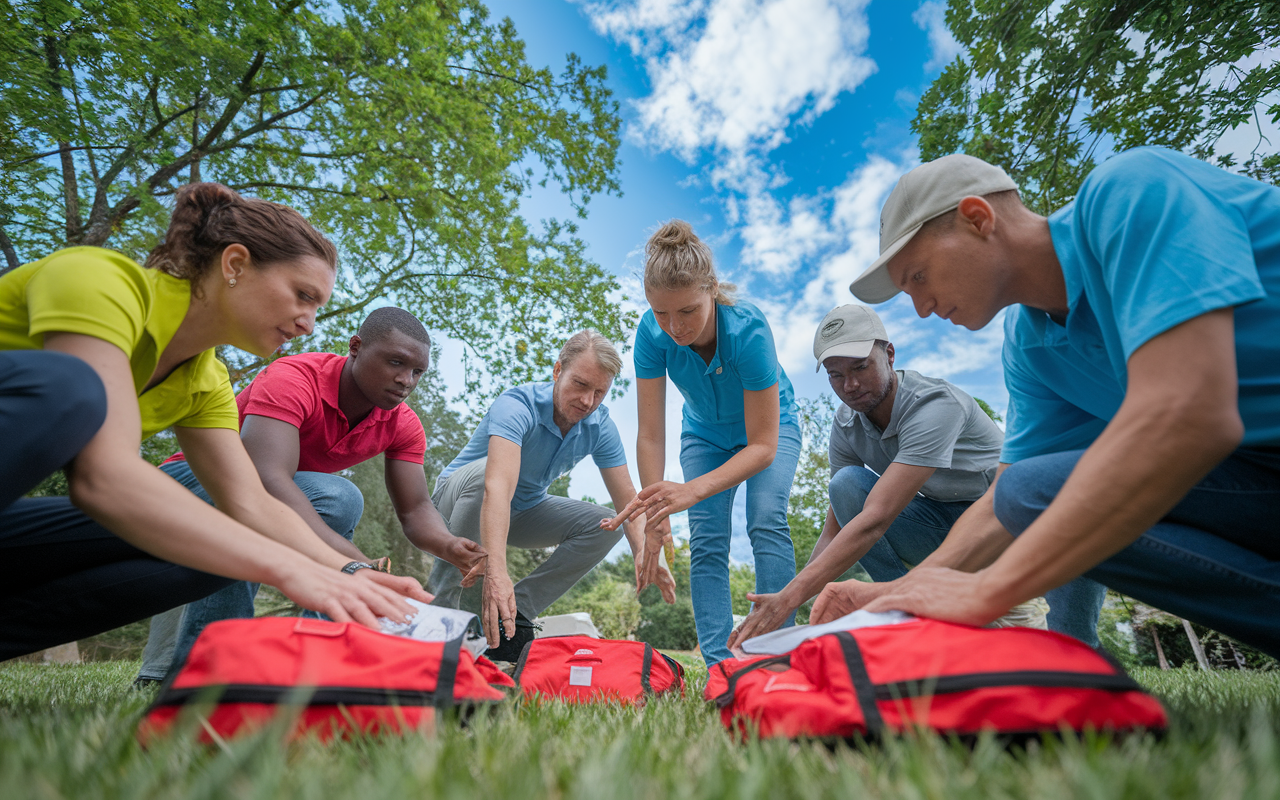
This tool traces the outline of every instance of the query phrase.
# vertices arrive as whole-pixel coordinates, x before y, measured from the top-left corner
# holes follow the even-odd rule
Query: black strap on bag
[[[446,641],[443,651],[437,678],[436,695],[438,699],[437,707],[442,710],[450,709],[455,705],[454,692],[462,644],[466,632],[454,639]]]
[[[856,639],[850,632],[843,631],[835,634],[840,643],[854,692],[862,711],[868,736],[878,736],[884,726],[883,719],[876,704],[876,688],[870,679]]]
[[[647,641],[644,645],[644,651],[641,675],[641,684],[643,692],[646,696],[650,696],[654,694],[650,679],[653,656],[653,648]]]

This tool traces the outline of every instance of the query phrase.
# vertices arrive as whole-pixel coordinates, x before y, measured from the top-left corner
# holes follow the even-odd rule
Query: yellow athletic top
[[[45,333],[64,332],[88,335],[114,344],[128,355],[139,404],[143,440],[171,426],[238,429],[237,408],[226,368],[209,349],[184,362],[157,385],[144,392],[159,359],[186,315],[190,302],[190,283],[154,269],[146,269],[120,253],[96,247],[71,247],[20,267],[0,278],[0,350],[42,349]]]

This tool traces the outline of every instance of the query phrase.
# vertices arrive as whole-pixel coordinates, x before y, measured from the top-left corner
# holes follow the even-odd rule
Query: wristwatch
[[[374,566],[368,563],[360,561],[351,561],[341,568],[342,573],[353,574],[357,571],[363,569],[376,569]]]

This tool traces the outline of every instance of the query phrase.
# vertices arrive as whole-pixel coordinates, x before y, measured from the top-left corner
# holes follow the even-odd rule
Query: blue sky
[[[783,365],[801,398],[829,391],[811,356],[815,325],[830,308],[853,300],[846,286],[878,253],[878,211],[897,177],[917,162],[910,124],[917,98],[958,50],[942,23],[943,3],[876,0],[492,0],[489,5],[493,18],[510,17],[526,43],[529,62],[559,71],[570,51],[592,65],[607,64],[609,85],[622,108],[624,137],[619,176],[624,196],[594,198],[580,231],[592,259],[620,277],[628,296],[642,300],[638,280],[643,242],[659,223],[674,217],[687,219],[714,250],[719,272],[769,316]],[[1001,410],[1007,402],[999,365],[999,325],[975,334],[936,319],[920,320],[905,297],[877,307],[895,344],[899,366],[947,378]],[[570,206],[553,190],[535,192],[523,201],[527,218],[570,217]],[[634,466],[635,398],[630,394],[609,404]],[[669,390],[667,477],[678,480],[679,394]],[[589,459],[574,471],[570,495],[607,497]],[[732,557],[749,562],[751,555],[738,519]]]

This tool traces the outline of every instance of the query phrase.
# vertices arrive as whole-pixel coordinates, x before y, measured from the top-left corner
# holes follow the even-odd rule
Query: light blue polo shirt
[[[1280,188],[1243,177],[1167,149],[1146,147],[1128,151],[1100,165],[1085,179],[1074,201],[1049,218],[1051,237],[1065,277],[1069,311],[1064,327],[1040,310],[1015,305],[1006,316],[1003,361],[1010,403],[1002,461],[1010,463],[1038,455],[1088,447],[1118,410],[1127,386],[1126,360],[1145,342],[1184,322],[1219,308],[1234,307],[1236,360],[1239,379],[1239,411],[1245,427],[1243,446],[1280,446]]]
[[[634,362],[638,379],[670,377],[684,398],[682,432],[695,435],[726,450],[747,445],[743,390],[759,391],[779,384],[780,422],[795,424],[797,419],[792,386],[778,360],[770,327],[762,312],[752,304],[740,301],[733,306],[716,304],[717,324],[716,352],[708,365],[691,347],[678,345],[659,327],[651,309],[644,314],[638,328],[634,350]]]
[[[626,457],[619,434],[606,406],[602,405],[563,435],[553,419],[552,382],[526,384],[507,390],[494,403],[465,447],[442,472],[437,482],[437,487],[457,469],[488,456],[489,436],[498,436],[521,446],[519,479],[511,505],[512,512],[524,511],[543,501],[552,482],[590,455],[598,468],[603,469],[626,465]]]

